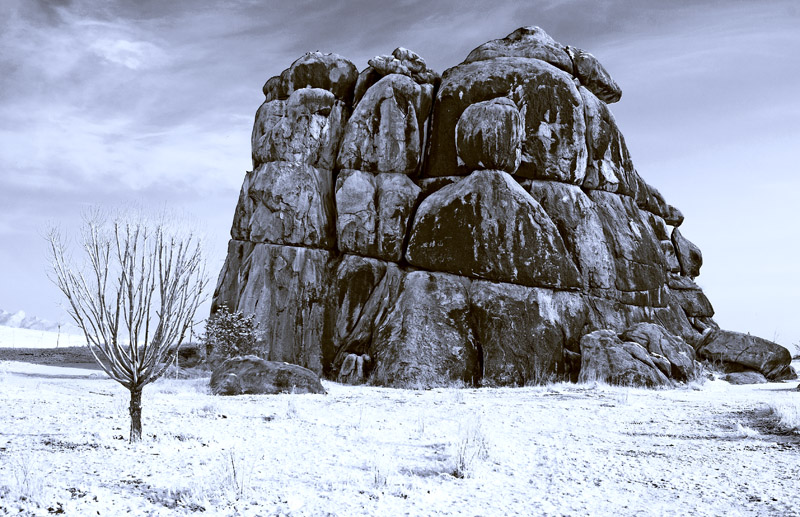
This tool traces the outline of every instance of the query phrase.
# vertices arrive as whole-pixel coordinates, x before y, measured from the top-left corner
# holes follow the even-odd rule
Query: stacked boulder
[[[262,357],[301,365],[334,379],[394,386],[429,386],[460,382],[476,385],[524,385],[563,375],[576,379],[660,386],[689,380],[697,375],[695,350],[717,350],[709,344],[722,340],[710,303],[694,280],[703,261],[699,250],[678,231],[684,216],[640,177],[607,104],[619,101],[622,91],[592,54],[557,43],[537,27],[526,27],[474,49],[464,62],[438,75],[416,53],[400,47],[390,55],[374,57],[360,74],[351,62],[333,54],[309,53],[263,86],[266,100],[257,113],[252,138],[253,169],[245,178],[235,214],[227,259],[220,276],[211,311],[220,306],[255,314],[264,333]],[[752,368],[769,367],[773,379],[791,374],[767,360]]]

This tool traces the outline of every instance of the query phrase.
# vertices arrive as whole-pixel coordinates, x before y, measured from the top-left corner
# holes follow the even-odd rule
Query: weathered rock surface
[[[617,385],[655,387],[663,387],[673,385],[670,381],[660,370],[646,349],[638,343],[622,341],[612,330],[598,330],[583,336],[580,342],[582,361],[578,382],[601,382]]]
[[[666,285],[666,275],[667,265],[659,242],[652,228],[632,199],[602,191],[596,190],[588,193],[596,209],[616,264],[615,287],[620,291],[628,292],[657,290]]]
[[[262,333],[260,344],[261,356],[272,361],[283,361],[304,366],[319,374],[323,368],[323,344],[330,343],[327,302],[330,272],[328,264],[332,254],[324,250],[231,240],[228,249],[228,254],[219,279],[211,311],[223,304],[231,310],[255,315]]]
[[[460,164],[472,169],[493,169],[500,170],[513,174],[521,164],[521,147],[524,134],[524,125],[522,116],[514,103],[505,97],[499,98],[473,104],[466,108],[456,124],[456,145]]]
[[[796,378],[796,374],[791,366],[791,354],[787,349],[771,341],[758,337],[731,331],[720,330],[711,333],[704,344],[697,351],[698,356],[713,362],[721,362],[723,366],[757,371],[764,375],[768,380],[776,381]]]
[[[635,342],[646,348],[650,354],[665,358],[669,367],[666,371],[662,370],[665,375],[672,379],[683,382],[696,378],[699,372],[699,367],[695,360],[695,350],[680,338],[668,332],[659,325],[651,323],[639,323],[628,329],[620,335],[621,340]]]
[[[295,91],[285,100],[273,100],[262,104],[257,113],[252,135],[252,154],[254,167],[266,162],[275,161],[300,162],[326,169],[333,169],[348,113],[344,103],[337,100],[333,94],[323,89],[304,88]]]
[[[283,362],[268,361],[252,355],[248,356],[231,358],[225,361],[213,371],[210,381],[211,390],[214,395],[273,394],[287,393],[296,394],[326,394],[317,374],[300,366]]]
[[[418,209],[411,232],[406,257],[410,264],[430,270],[443,271],[471,277],[538,287],[574,288],[580,285],[579,274],[566,249],[556,227],[538,203],[506,173],[499,171],[476,171],[466,179],[443,188],[424,200]]]
[[[295,162],[268,162],[248,174],[244,182],[232,232],[233,238],[253,242],[303,246],[330,249],[336,243],[333,199],[332,176],[330,171]]]
[[[469,54],[463,63],[469,63],[503,57],[518,57],[536,59],[546,62],[568,73],[573,73],[574,68],[572,60],[565,47],[557,42],[542,29],[536,26],[527,26],[516,30],[504,38],[492,40],[477,47]]]
[[[314,52],[309,52],[297,60],[280,75],[280,87],[284,95],[291,95],[294,91],[306,88],[318,88],[330,91],[338,99],[349,105],[352,100],[353,92],[358,75],[355,65],[338,54]],[[268,89],[269,80],[264,88],[266,95]]]
[[[578,88],[583,101],[586,120],[587,166],[583,186],[589,189],[597,189],[629,195],[633,194],[636,182],[634,176],[635,172],[632,160],[623,136],[617,125],[613,116],[606,104],[597,98],[594,94],[584,87]]]
[[[669,285],[674,302],[682,308],[688,317],[711,317],[715,314],[712,305],[701,289],[690,277],[684,276],[671,275],[669,279]]]
[[[699,275],[702,264],[702,255],[699,248],[684,237],[676,227],[672,233],[671,237],[681,269],[681,274],[693,278]]]
[[[471,316],[477,340],[481,345],[483,364],[483,385],[517,385],[540,384],[557,379],[568,371],[564,350],[579,351],[579,342],[586,323],[588,309],[583,298],[576,293],[475,280],[471,285],[469,293],[472,305]]]
[[[571,77],[566,73],[543,61],[522,58],[503,57],[484,61],[476,61],[459,65],[445,72],[434,103],[429,150],[424,169],[425,176],[449,176],[470,174],[469,167],[458,165],[456,147],[456,125],[464,112],[471,104],[507,96],[524,113],[525,135],[522,145],[522,160],[516,174],[523,177],[551,180],[581,184],[585,175],[587,157],[583,101]]]
[[[420,195],[421,189],[404,174],[396,173],[383,173],[376,175],[358,170],[343,170],[338,174],[335,194],[336,202],[338,243],[341,251],[398,262],[402,258],[403,246],[412,212]]]
[[[420,163],[422,144],[422,131],[431,103],[432,88],[424,88],[405,75],[392,74],[382,78],[368,89],[359,102],[347,123],[338,156],[338,168],[343,169],[356,169],[375,173],[388,172],[414,174]]]
[[[616,262],[605,233],[603,224],[592,200],[577,186],[562,183],[533,180],[528,186],[529,193],[544,209],[556,226],[568,251],[581,274],[583,287],[590,288],[610,289],[615,287],[616,269]]]
[[[468,281],[453,275],[416,271],[407,274],[403,279],[400,293],[396,301],[383,320],[376,328],[370,355],[375,358],[375,367],[369,380],[375,384],[399,387],[426,387],[446,385],[458,381],[470,383],[479,375],[479,358],[469,319]]]
[[[621,89],[602,65],[593,55],[581,49],[575,47],[567,46],[566,49],[573,62],[573,74],[581,83],[601,100],[607,103],[614,103],[620,100],[622,93]]]
[[[464,62],[439,75],[417,54],[399,46],[391,55],[377,56],[358,74],[354,65],[337,54],[308,53],[264,85],[265,101],[258,110],[251,137],[253,170],[245,176],[231,230],[232,238],[212,305],[254,314],[263,333],[258,353],[267,359],[294,363],[343,382],[425,387],[460,382],[478,385],[522,385],[563,378],[656,386],[688,381],[696,374],[695,349],[726,364],[729,371],[762,368],[770,379],[792,374],[780,351],[720,338],[710,302],[694,280],[702,263],[700,251],[676,230],[684,216],[638,173],[608,104],[619,100],[622,90],[589,52],[557,43],[538,27],[523,27],[510,35],[477,47]]]

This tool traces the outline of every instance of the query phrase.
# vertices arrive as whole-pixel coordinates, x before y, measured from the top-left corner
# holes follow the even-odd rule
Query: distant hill
[[[54,332],[59,332],[59,329],[63,333],[76,334],[80,333],[80,329],[70,324],[65,324],[57,322],[53,322],[36,317],[27,315],[24,311],[20,310],[14,313],[0,309],[0,326],[15,328]]]

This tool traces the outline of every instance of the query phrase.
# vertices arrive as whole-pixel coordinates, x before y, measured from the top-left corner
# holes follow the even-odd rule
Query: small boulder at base
[[[660,325],[643,322],[634,325],[626,330],[620,337],[624,340],[639,343],[647,349],[651,354],[666,358],[670,366],[666,373],[672,379],[683,382],[694,379],[699,372],[695,359],[695,350],[679,337],[670,333]]]
[[[711,332],[704,343],[698,348],[698,356],[708,360],[721,362],[730,368],[738,365],[749,370],[755,370],[761,373],[768,379],[774,381],[792,379],[796,378],[796,374],[791,366],[791,356],[790,351],[778,344],[765,339],[733,331],[720,330]]]
[[[612,330],[598,330],[584,336],[580,341],[581,355],[581,369],[578,379],[579,383],[596,382],[603,382],[615,385],[653,387],[668,387],[672,385],[671,381],[662,373],[646,349],[637,343],[623,342]]]
[[[761,373],[753,371],[744,371],[742,372],[729,373],[721,378],[731,384],[738,385],[761,384],[769,382]]]
[[[231,358],[223,362],[212,374],[210,384],[212,393],[216,395],[267,394],[291,393],[296,394],[303,394],[307,393],[320,394],[326,393],[317,375],[312,371],[297,365],[282,362],[268,361],[252,355]]]

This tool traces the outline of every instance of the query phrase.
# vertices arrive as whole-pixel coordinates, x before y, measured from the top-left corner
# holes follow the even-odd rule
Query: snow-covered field
[[[207,379],[162,379],[144,392],[144,441],[137,445],[128,444],[127,396],[123,388],[96,371],[0,362],[0,514],[18,515],[20,510],[36,515],[62,511],[69,515],[172,515],[205,511],[205,515],[616,515],[800,515],[800,437],[778,432],[768,406],[799,407],[796,382],[755,386],[732,386],[719,380],[669,392],[585,385],[555,385],[541,388],[408,391],[325,383],[328,395],[244,396],[226,399],[208,394]]]

